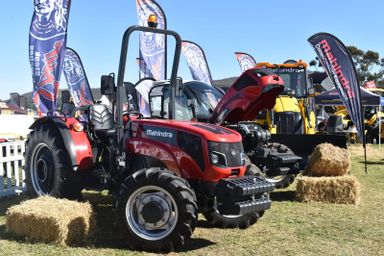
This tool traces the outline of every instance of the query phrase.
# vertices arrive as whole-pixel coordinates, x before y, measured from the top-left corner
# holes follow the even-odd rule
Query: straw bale
[[[344,175],[348,173],[351,165],[350,156],[348,150],[335,146],[329,143],[323,143],[316,146],[314,150],[308,159],[308,163],[304,170],[303,174],[309,176],[317,176],[315,177],[324,176],[339,176]]]
[[[6,225],[7,231],[26,238],[33,241],[62,244],[63,245],[73,245],[83,243],[93,231],[95,225],[92,208],[89,203],[82,203],[65,199],[59,199],[51,197],[38,197],[38,198],[25,201],[18,205],[13,206],[8,209],[6,213]]]
[[[360,197],[360,184],[354,176],[350,175],[344,175],[346,176],[328,177],[306,177],[304,176],[297,178],[296,197],[298,201],[305,202],[321,202],[343,204],[358,204]]]

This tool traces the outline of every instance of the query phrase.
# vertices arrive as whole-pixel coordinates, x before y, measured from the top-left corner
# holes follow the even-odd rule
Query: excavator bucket
[[[305,165],[309,156],[317,145],[323,143],[329,143],[336,146],[343,148],[347,148],[347,137],[344,135],[317,134],[272,134],[271,137],[270,142],[277,142],[285,145],[295,152],[295,154],[301,156],[303,159],[302,165],[306,166]]]

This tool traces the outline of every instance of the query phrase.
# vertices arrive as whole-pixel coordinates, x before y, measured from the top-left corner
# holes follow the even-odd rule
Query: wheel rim
[[[267,176],[266,180],[271,183],[278,183],[283,181],[286,177],[285,175],[279,175],[281,176],[276,176],[270,177],[268,178]]]
[[[39,143],[34,149],[32,153],[31,162],[32,163],[30,169],[31,175],[31,179],[33,188],[38,195],[50,195],[53,190],[55,182],[55,167],[52,153],[50,149],[47,144],[43,143]]]
[[[225,218],[231,219],[235,219],[240,217],[244,215],[226,215],[222,214],[218,211],[217,204],[217,199],[215,196],[214,203],[214,209],[217,214],[220,215]]]
[[[170,193],[166,190],[160,187],[154,186],[143,186],[132,193],[127,202],[125,211],[127,223],[132,231],[138,236],[146,240],[153,241],[161,240],[169,235],[174,229],[177,223],[179,215],[176,202]]]

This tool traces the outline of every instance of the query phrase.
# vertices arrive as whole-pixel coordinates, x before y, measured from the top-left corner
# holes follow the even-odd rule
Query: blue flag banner
[[[87,78],[80,58],[78,54],[72,49],[67,47],[65,53],[63,68],[63,72],[66,79],[69,90],[74,102],[75,107],[90,105],[93,103],[93,98]]]
[[[140,77],[143,78],[148,77],[153,78],[157,80],[164,80],[166,75],[165,74],[166,66],[165,68],[166,57],[165,55],[166,39],[165,35],[157,34],[146,32],[140,32],[140,40],[139,38],[140,46],[140,67],[142,67],[141,71],[145,77]],[[166,29],[166,18],[164,13],[160,6],[156,2],[152,0],[136,0],[137,15],[138,19],[138,24],[141,26],[147,26],[147,20],[150,14],[154,14],[157,16],[157,20],[158,24],[157,28],[162,29]]]
[[[349,52],[343,43],[333,35],[326,33],[319,33],[312,36],[308,39],[309,42],[316,52],[323,67],[331,80],[334,84],[340,98],[347,109],[350,116],[357,129],[359,137],[365,146],[364,131],[364,127],[361,95],[359,82],[357,77],[356,70]]]
[[[184,41],[183,39],[182,44],[182,52],[186,60],[192,75],[193,79],[199,81],[203,82],[207,84],[212,85],[212,79],[206,58],[203,50],[200,46],[193,42],[189,41]]]
[[[256,64],[256,62],[254,58],[249,54],[241,52],[235,52],[236,59],[237,59],[240,66],[242,72],[243,72],[255,66]]]
[[[31,23],[29,35],[29,57],[32,70],[33,84],[33,100],[39,115],[43,114],[56,109],[60,77],[64,58],[64,54],[66,47],[66,42],[67,28],[70,5],[70,0],[56,0],[44,1],[34,0],[34,12]]]

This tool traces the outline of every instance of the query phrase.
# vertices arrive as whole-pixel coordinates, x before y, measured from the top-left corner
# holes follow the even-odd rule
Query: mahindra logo
[[[231,149],[230,153],[231,153],[232,156],[236,156],[237,152],[235,149]]]
[[[149,136],[159,137],[168,138],[173,138],[173,133],[167,131],[153,130],[150,129],[146,130],[146,135]]]

